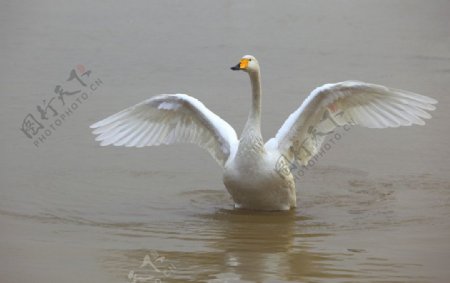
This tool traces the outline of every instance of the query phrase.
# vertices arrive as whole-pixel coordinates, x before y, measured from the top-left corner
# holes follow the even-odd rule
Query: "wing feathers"
[[[96,140],[101,142],[102,146],[110,145],[132,147],[140,147],[164,144],[183,143],[195,143],[209,151],[219,164],[224,165],[230,155],[234,151],[238,141],[234,129],[227,123],[208,109],[199,101],[187,95],[181,94],[157,96],[121,111],[90,126],[94,128],[93,134],[97,135]]]
[[[302,155],[301,163],[306,164],[320,149],[320,145],[324,139],[317,139],[315,131],[326,129],[331,132],[335,127],[344,125],[346,123],[352,123],[370,128],[381,128],[407,126],[415,124],[424,125],[424,120],[432,117],[427,111],[433,111],[437,102],[435,99],[408,91],[388,88],[383,86],[354,81],[346,81],[338,83],[324,85],[313,90],[300,107],[290,115],[278,132],[275,138],[270,141],[270,146],[276,145],[281,152],[293,158],[296,152],[310,152],[308,156]],[[326,121],[328,117],[332,117],[333,123]],[[314,129],[313,131],[306,129]]]

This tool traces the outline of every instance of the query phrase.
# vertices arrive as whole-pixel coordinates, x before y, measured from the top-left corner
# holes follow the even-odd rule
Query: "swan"
[[[251,84],[251,107],[246,124],[239,139],[233,127],[210,110],[200,101],[186,94],[170,94],[158,95],[123,110],[91,125],[93,132],[102,147],[108,145],[132,147],[156,146],[161,144],[194,143],[207,150],[223,169],[223,183],[235,202],[235,208],[272,211],[277,210],[287,210],[297,207],[295,181],[289,165],[295,163],[306,165],[320,150],[326,135],[318,135],[317,130],[327,134],[338,127],[351,124],[371,128],[383,128],[426,124],[423,119],[428,119],[432,116],[427,112],[435,109],[436,99],[407,91],[358,81],[348,81],[326,84],[313,90],[300,106],[287,119],[273,138],[264,143],[261,133],[261,88],[259,63],[254,56],[246,55],[231,70],[244,71],[249,75]]]

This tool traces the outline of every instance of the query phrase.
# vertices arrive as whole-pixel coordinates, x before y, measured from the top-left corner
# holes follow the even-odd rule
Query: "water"
[[[0,140],[2,149],[0,203],[0,277],[2,282],[132,282],[133,275],[137,282],[252,282],[445,282],[449,280],[450,239],[449,120],[450,51],[449,6],[447,1],[399,1],[393,2],[329,1],[268,3],[259,1],[187,2],[166,1],[161,3],[141,1],[111,5],[88,2],[17,1],[4,4],[0,14],[1,55],[0,87],[2,136]],[[268,139],[314,87],[328,82],[355,79],[407,89],[439,99],[438,108],[426,126],[384,130],[352,129],[310,169],[306,170],[298,184],[298,209],[289,212],[261,213],[235,210],[221,182],[221,171],[207,153],[191,145],[139,149],[101,148],[95,143],[87,125],[158,93],[186,92],[198,98],[240,132],[247,116],[250,86],[246,75],[228,70],[246,53],[254,54],[261,62],[263,85],[263,136]],[[40,118],[36,106],[55,96],[54,89],[57,84],[74,91],[77,81],[66,81],[72,69],[81,70],[92,70],[90,80],[101,79],[100,83],[46,139],[36,145],[19,130],[25,117],[29,112]],[[56,111],[65,112],[59,100],[54,100]],[[72,97],[66,96],[67,106],[77,101]]]

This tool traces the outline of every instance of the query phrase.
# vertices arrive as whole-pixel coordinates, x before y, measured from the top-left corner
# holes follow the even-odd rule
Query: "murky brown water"
[[[446,1],[323,1],[264,3],[260,1],[206,1],[99,3],[84,1],[16,1],[2,4],[0,22],[1,52],[0,87],[2,160],[0,164],[0,282],[133,282],[179,282],[450,282],[450,184],[449,99],[450,79],[450,3]],[[412,90],[439,99],[438,108],[427,126],[384,130],[351,129],[313,168],[307,169],[298,184],[299,207],[294,211],[279,213],[261,213],[233,210],[232,203],[221,182],[221,171],[207,153],[191,145],[140,149],[100,148],[93,139],[87,126],[112,113],[159,93],[185,92],[195,96],[241,131],[249,105],[249,82],[245,75],[228,71],[247,52],[257,56],[262,66],[263,84],[263,135],[268,139],[314,87],[327,82],[356,79]],[[80,93],[65,97],[66,106],[57,98],[52,102],[57,115],[47,108],[48,121],[42,122],[51,133],[36,145],[19,129],[28,113],[41,120],[36,106],[50,102],[57,84],[66,91],[90,88],[92,82],[94,86],[83,99]],[[84,88],[75,80],[66,81],[72,69],[79,73],[90,70],[90,76],[81,77],[88,85]],[[49,125],[74,103],[76,107],[52,130]]]

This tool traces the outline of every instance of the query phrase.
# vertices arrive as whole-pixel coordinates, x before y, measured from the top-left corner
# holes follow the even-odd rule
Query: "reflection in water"
[[[445,271],[442,267],[447,255],[427,239],[436,239],[436,243],[446,242],[450,236],[448,227],[450,182],[446,180],[427,175],[400,178],[370,179],[365,172],[336,167],[321,167],[314,170],[304,182],[304,186],[312,189],[303,191],[299,209],[286,212],[257,212],[231,209],[232,203],[226,190],[193,189],[178,193],[171,199],[176,203],[153,203],[149,205],[145,199],[141,203],[125,204],[119,209],[120,217],[109,211],[106,219],[101,214],[102,208],[93,202],[82,212],[55,206],[37,213],[34,209],[27,211],[23,209],[0,209],[0,219],[11,219],[29,224],[35,234],[46,240],[48,234],[57,235],[54,245],[64,247],[69,243],[78,243],[88,250],[100,247],[100,269],[120,282],[125,282],[130,274],[141,276],[143,260],[147,256],[160,255],[151,258],[158,270],[150,269],[150,265],[143,266],[148,275],[157,276],[167,282],[183,282],[187,280],[208,282],[318,281],[325,279],[350,282],[392,282],[394,277],[398,282],[429,282],[432,271],[437,270],[445,278]],[[318,186],[313,181],[318,179],[329,186]],[[86,203],[94,195],[86,193]],[[117,199],[111,199],[115,204],[123,195],[117,195]],[[430,235],[426,230],[441,231]],[[147,190],[142,190],[142,196],[147,194]],[[45,187],[39,188],[45,195]]]
[[[314,252],[311,246],[314,242],[319,241],[328,235],[324,233],[317,233],[309,232],[310,228],[318,229],[317,224],[306,224],[312,220],[295,211],[272,213],[255,213],[247,211],[220,209],[213,213],[196,215],[186,228],[184,235],[178,235],[168,232],[166,237],[183,238],[194,245],[198,241],[206,242],[205,246],[200,245],[197,251],[191,247],[191,251],[181,252],[166,250],[157,251],[173,263],[177,268],[170,280],[183,280],[190,279],[215,282],[246,282],[260,282],[273,279],[293,280],[297,281],[309,277],[351,277],[351,273],[345,270],[340,270],[329,267],[335,256],[320,252]],[[137,250],[117,250],[107,256],[108,265],[114,264],[115,273],[120,270],[122,275],[127,273],[127,269],[134,268],[126,264],[133,263],[137,264],[148,254],[154,250]]]
[[[297,215],[295,211],[272,213],[262,213],[254,214],[247,211],[234,211],[222,210],[213,216],[219,230],[220,240],[212,242],[210,246],[221,251],[218,261],[218,269],[215,274],[228,273],[237,274],[241,280],[248,280],[253,282],[266,280],[270,278],[282,278],[286,280],[300,279],[312,274],[320,275],[327,272],[323,267],[323,261],[327,260],[328,256],[318,253],[313,253],[308,246],[308,241],[312,238],[318,239],[326,235],[307,233],[307,225],[301,224],[309,218]]]
[[[118,278],[123,278],[132,270],[139,266],[146,255],[156,251],[176,267],[168,278],[163,278],[169,282],[182,282],[186,280],[209,282],[258,282],[279,280],[286,281],[314,281],[318,279],[343,280],[350,282],[392,282],[393,277],[400,282],[430,281],[428,275],[422,275],[421,270],[424,263],[409,255],[401,257],[391,251],[393,244],[402,250],[402,243],[410,241],[405,235],[406,231],[431,220],[414,209],[403,208],[399,212],[397,200],[403,198],[421,200],[427,206],[431,202],[436,203],[435,198],[428,199],[418,196],[431,190],[437,190],[445,195],[449,193],[443,187],[449,187],[447,180],[435,181],[428,176],[395,180],[388,179],[373,181],[365,177],[357,178],[365,173],[353,171],[355,178],[345,181],[351,174],[347,171],[347,177],[336,177],[336,172],[343,169],[317,168],[315,175],[327,183],[333,180],[335,189],[344,189],[345,195],[319,188],[302,203],[307,215],[303,213],[301,208],[294,211],[267,213],[228,209],[229,197],[226,192],[206,189],[180,193],[195,209],[188,212],[175,212],[176,215],[183,214],[182,220],[171,213],[176,221],[147,223],[140,223],[134,226],[111,226],[110,237],[121,243],[130,243],[129,248],[113,249],[104,255],[103,266]],[[396,228],[402,237],[396,245]],[[414,184],[416,188],[405,193],[401,192]],[[386,238],[387,232],[393,238]]]

